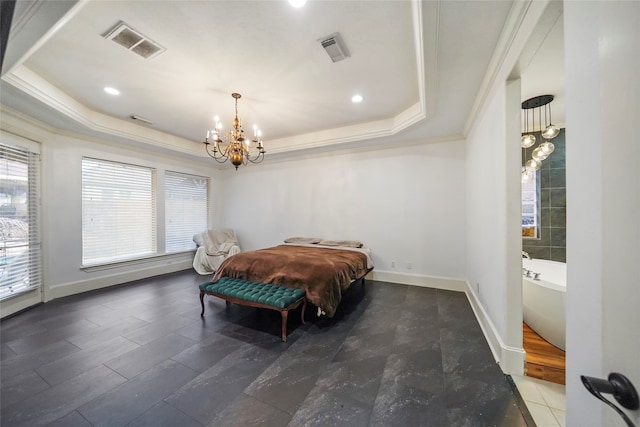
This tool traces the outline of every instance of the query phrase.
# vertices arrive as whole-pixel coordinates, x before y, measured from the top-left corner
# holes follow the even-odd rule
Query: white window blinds
[[[82,158],[82,223],[83,265],[87,266],[121,261],[154,255],[156,250],[155,169],[126,164],[88,158]]]
[[[41,267],[41,246],[38,223],[40,162],[38,154],[26,149],[0,143],[0,301],[25,292],[40,288],[42,280]]]
[[[165,213],[166,253],[195,249],[195,245],[192,239],[194,234],[207,230],[208,222],[208,178],[168,171],[165,174]]]

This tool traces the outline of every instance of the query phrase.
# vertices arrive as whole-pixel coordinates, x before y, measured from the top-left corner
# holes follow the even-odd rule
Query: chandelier
[[[238,116],[238,100],[242,95],[238,93],[232,93],[232,96],[235,100],[235,115],[232,128],[226,134],[222,135],[222,125],[217,115],[214,119],[215,123],[215,129],[207,131],[207,135],[204,143],[207,154],[218,162],[223,163],[228,160],[234,165],[237,170],[240,165],[247,165],[248,162],[255,163],[263,162],[265,153],[264,144],[261,138],[261,132],[255,124],[253,127],[254,134],[252,140],[245,137],[241,122]]]
[[[524,150],[524,158],[527,159],[527,149],[533,147],[536,142],[536,138],[534,134],[536,130],[535,124],[537,111],[538,115],[538,129],[542,138],[542,142],[536,147],[532,151],[531,157],[522,168],[521,177],[522,184],[528,182],[532,179],[532,174],[540,169],[543,161],[554,151],[555,147],[549,140],[554,138],[560,133],[560,128],[552,124],[551,119],[551,109],[550,104],[554,99],[554,95],[542,95],[525,100],[521,105],[524,115],[524,132],[521,137],[521,146]],[[529,130],[529,116],[531,116],[532,133]],[[542,111],[544,106],[544,128],[543,130]]]

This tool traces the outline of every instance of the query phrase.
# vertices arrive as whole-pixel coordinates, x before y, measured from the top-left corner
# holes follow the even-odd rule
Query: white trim
[[[34,289],[30,291],[4,300],[0,302],[0,309],[1,317],[4,318],[13,314],[42,302],[42,294],[40,289]]]
[[[8,145],[16,146],[21,148],[26,149],[35,154],[40,154],[40,143],[23,137],[17,134],[4,130],[0,126],[0,139]]]
[[[366,277],[372,276],[372,280],[424,287],[462,292],[466,291],[466,281],[462,279],[447,278],[443,277],[422,275],[401,273],[375,270]]]
[[[149,267],[147,268],[104,276],[92,279],[83,280],[51,286],[47,296],[47,301],[76,294],[108,287],[127,283],[133,281],[175,272],[190,269],[192,268],[192,260],[188,260],[178,261],[174,263],[170,261],[167,265]]]
[[[417,86],[418,102],[386,119],[379,120],[283,138],[270,140],[268,150],[269,154],[277,154],[317,148],[336,148],[344,144],[392,136],[432,116],[435,112],[437,92],[437,71],[440,7],[440,0],[431,5],[418,0],[411,0],[411,7],[414,47],[416,56]],[[108,116],[91,109],[71,97],[26,66],[27,59],[86,4],[88,0],[80,0],[44,35],[1,77],[4,81],[91,131],[189,155],[206,158],[202,146],[190,140],[136,124],[129,121]],[[424,46],[424,40],[429,40],[429,46]],[[427,19],[429,25],[424,24]]]
[[[326,148],[336,149],[340,146],[356,142],[364,142],[368,144],[372,140],[392,136],[435,115],[437,97],[439,32],[440,12],[440,0],[427,4],[421,1],[412,0],[412,17],[418,88],[418,102],[399,112],[395,116],[379,120],[272,140],[269,141],[269,154],[286,154],[320,148]],[[426,47],[423,43],[426,39],[430,42]]]
[[[144,127],[129,121],[108,116],[90,109],[68,95],[25,66],[21,66],[13,71],[2,76],[3,80],[81,125],[90,130],[121,138],[153,146],[199,157],[203,157],[203,151],[201,145],[187,139],[167,134],[157,130]]]
[[[415,45],[417,66],[420,103],[425,115],[425,119],[429,119],[433,117],[436,111],[438,95],[438,82],[439,78],[438,69],[438,58],[440,42],[440,32],[441,0],[433,2],[427,2],[419,1],[414,3],[414,27],[416,41]],[[429,37],[425,36],[425,29],[429,32]]]
[[[472,289],[468,280],[433,276],[420,275],[374,270],[365,278],[372,280],[401,284],[461,292],[465,292],[471,307],[496,361],[498,362],[503,372],[509,374],[524,375],[525,352],[523,348],[518,348],[506,345],[481,303]]]
[[[498,332],[479,299],[478,299],[469,282],[467,280],[466,285],[466,294],[469,301],[480,326],[483,332],[495,359],[499,364],[504,373],[519,375],[524,375],[525,353],[524,348],[518,348],[506,345]]]
[[[505,80],[513,76],[509,75],[522,52],[523,48],[530,36],[533,29],[551,0],[523,0],[521,1],[514,1],[491,59],[471,111],[464,126],[464,135],[468,136],[472,133],[480,113],[490,97],[494,92],[496,84],[503,84]]]
[[[20,66],[25,62],[38,50],[53,37],[53,35],[65,25],[88,3],[88,0],[78,0],[60,19],[26,51],[5,74],[11,74]],[[10,40],[13,40],[26,26],[31,19],[37,20],[35,16],[41,7],[48,2],[45,0],[36,0],[34,4],[30,5],[25,14],[21,16],[19,21],[11,32]]]
[[[169,262],[178,255],[186,254],[195,255],[195,250],[187,250],[181,251],[154,255],[132,259],[95,264],[84,265],[80,268],[82,271],[89,272],[99,271],[113,269],[125,266],[142,264],[157,261],[170,260]]]

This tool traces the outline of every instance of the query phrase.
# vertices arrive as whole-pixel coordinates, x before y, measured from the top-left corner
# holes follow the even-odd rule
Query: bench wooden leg
[[[283,310],[282,312],[281,310],[282,324],[282,334],[281,334],[283,343],[284,342],[286,342],[287,338],[287,326],[288,314],[288,310]]]
[[[287,331],[288,313],[290,309],[294,309],[300,306],[301,302],[303,305],[301,312],[301,323],[305,325],[304,315],[307,302],[305,297],[301,297],[293,302],[283,309],[271,305],[245,300],[241,298],[232,297],[227,295],[210,292],[201,290],[200,292],[201,314],[203,318],[205,309],[204,304],[204,295],[206,294],[218,297],[225,300],[225,303],[228,309],[233,303],[244,306],[255,307],[259,314],[261,308],[276,310],[281,312],[281,319],[282,323],[281,328],[281,338],[283,342],[287,342]]]
[[[201,317],[203,316],[205,308],[204,307],[203,299],[204,297],[204,292],[200,292],[200,300],[202,309],[201,313]]]

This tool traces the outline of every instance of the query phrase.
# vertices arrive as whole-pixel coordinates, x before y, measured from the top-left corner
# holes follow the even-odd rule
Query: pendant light
[[[528,122],[528,115],[529,117],[528,111],[530,110],[524,110],[525,114],[525,121],[524,119],[525,125],[525,131],[523,135],[521,137],[521,147],[527,149],[525,148],[529,148],[534,145],[536,141],[536,137],[532,134],[529,133]]]
[[[547,109],[549,114],[549,124],[544,128],[546,129],[542,132],[542,136],[546,139],[552,139],[556,137],[560,132],[560,128],[556,126],[551,123],[551,106],[550,104],[553,99],[553,96],[550,102],[545,105],[545,125],[547,122]]]
[[[551,116],[550,103],[554,100],[554,95],[542,95],[528,99],[522,103],[521,107],[524,114],[524,132],[521,137],[521,146],[524,150],[524,158],[527,159],[527,149],[534,146],[536,142],[536,138],[534,134],[536,131],[535,122],[537,109],[538,115],[538,128],[543,140],[532,152],[530,159],[526,161],[522,169],[521,179],[522,183],[529,182],[533,174],[541,168],[542,162],[554,151],[555,145],[548,140],[556,137],[559,133],[561,129],[551,123]],[[530,134],[529,125],[529,112],[531,112],[532,120],[532,129]],[[541,110],[544,106],[545,112],[544,131],[543,129],[542,114]]]

